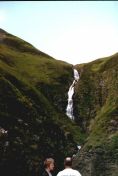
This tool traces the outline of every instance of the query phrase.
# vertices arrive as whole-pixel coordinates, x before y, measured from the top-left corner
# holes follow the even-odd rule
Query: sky
[[[118,52],[118,1],[0,1],[0,28],[30,43],[35,47],[41,51],[55,58],[55,59],[62,60],[74,65],[76,64],[87,63],[100,58],[109,56]]]

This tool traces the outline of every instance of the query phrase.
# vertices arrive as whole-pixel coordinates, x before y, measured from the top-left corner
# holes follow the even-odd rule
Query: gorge
[[[78,169],[83,176],[118,176],[118,169],[117,165],[118,161],[118,153],[117,149],[118,145],[118,98],[117,94],[118,90],[118,53],[105,58],[101,58],[89,63],[75,65],[73,70],[73,65],[62,61],[57,60],[35,48],[30,44],[23,40],[1,29],[0,30],[0,172],[5,176],[11,175],[14,176],[24,176],[41,175],[43,162],[46,157],[53,157],[56,163],[55,176],[58,171],[63,169],[63,161],[66,156],[71,156],[76,153],[73,162],[73,168]],[[75,120],[73,120],[65,114],[65,110],[67,107],[69,97],[73,102],[71,117]],[[67,94],[70,85],[71,93]],[[81,149],[78,153],[78,147],[75,146],[81,146]],[[81,73],[80,78],[77,72]],[[75,72],[74,75],[74,82],[73,79],[73,72]]]

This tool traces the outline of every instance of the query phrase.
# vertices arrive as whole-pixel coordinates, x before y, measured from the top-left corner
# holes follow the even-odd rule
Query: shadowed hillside
[[[50,156],[54,158],[58,166],[55,171],[56,172],[63,164],[63,158],[68,155],[71,155],[77,151],[76,147],[78,142],[83,142],[84,136],[81,135],[80,128],[65,115],[65,110],[67,103],[67,94],[68,88],[73,78],[72,65],[62,61],[58,61],[44,53],[36,49],[28,43],[0,29],[0,130],[0,170],[4,176],[10,175],[15,176],[28,176],[33,175],[33,170],[38,173],[41,172],[41,166],[45,158]],[[2,129],[6,130],[8,133],[3,133]]]

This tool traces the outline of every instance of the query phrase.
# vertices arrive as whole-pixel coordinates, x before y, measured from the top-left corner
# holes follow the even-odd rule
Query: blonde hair
[[[54,159],[52,158],[47,158],[44,162],[44,167],[46,168],[50,166],[50,164],[52,164],[53,163],[54,165]]]

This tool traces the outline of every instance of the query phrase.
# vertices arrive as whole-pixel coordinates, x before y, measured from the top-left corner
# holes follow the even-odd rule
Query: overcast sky
[[[0,27],[8,32],[21,38],[30,43],[37,48],[42,51],[48,54],[56,59],[63,60],[69,63],[73,64],[86,63],[99,58],[108,56],[118,52],[118,1],[48,1],[0,1]]]

